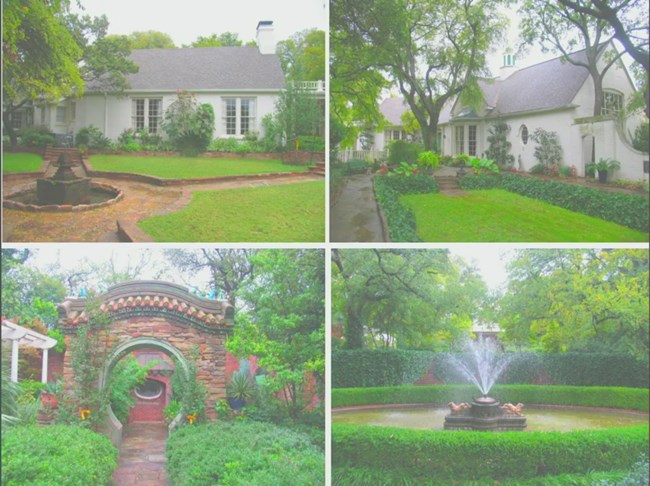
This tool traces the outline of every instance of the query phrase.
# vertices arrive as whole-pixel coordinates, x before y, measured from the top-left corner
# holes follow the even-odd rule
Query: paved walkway
[[[347,178],[345,185],[330,211],[330,242],[384,242],[382,227],[372,185],[372,175],[354,175]]]
[[[93,178],[93,181],[107,184],[118,187],[124,191],[124,198],[116,204],[103,208],[79,212],[53,213],[48,212],[36,213],[3,208],[3,242],[87,242],[106,241],[107,236],[115,232],[117,219],[133,224],[145,218],[177,211],[189,204],[193,191],[206,190],[225,190],[237,188],[292,184],[319,180],[323,178],[319,176],[307,173],[303,176],[295,177],[282,177],[264,180],[217,182],[179,186],[154,186],[146,183],[100,178]],[[25,188],[35,186],[35,182],[6,181],[4,185],[4,193],[13,193]]]
[[[166,464],[165,451],[167,435],[167,427],[163,424],[142,424],[130,424],[126,428],[119,456],[119,465],[113,476],[113,480],[116,486],[169,486],[165,465]]]

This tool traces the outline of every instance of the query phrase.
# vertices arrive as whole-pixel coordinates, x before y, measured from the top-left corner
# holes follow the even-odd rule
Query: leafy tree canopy
[[[282,66],[283,71],[287,79],[295,81],[316,81],[325,79],[325,31],[314,29],[309,29],[297,33],[288,39],[278,42],[276,50]]]
[[[243,46],[243,41],[239,39],[237,33],[229,32],[223,32],[225,33],[218,34],[214,33],[208,36],[200,36],[189,45],[185,45],[182,47],[193,47],[197,48],[206,47],[216,47],[239,46]],[[256,45],[253,41],[246,43],[246,46]]]
[[[148,31],[139,31],[133,32],[127,36],[130,50],[139,49],[164,48],[174,48],[176,47],[171,37],[166,33],[150,30]]]

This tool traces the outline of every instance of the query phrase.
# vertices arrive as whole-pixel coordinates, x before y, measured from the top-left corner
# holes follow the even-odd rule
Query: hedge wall
[[[585,430],[566,433],[554,432],[495,433],[461,431],[429,431],[384,427],[332,424],[332,464],[334,477],[360,478],[365,475],[369,479],[384,471],[390,476],[403,478],[404,484],[440,484],[446,481],[523,481],[546,475],[581,474],[596,470],[601,471],[628,469],[648,450],[648,426],[638,426],[600,430]],[[616,387],[582,387],[518,385],[494,386],[490,395],[502,401],[521,402],[528,404],[590,405],[648,411],[648,390]],[[435,385],[332,390],[332,406],[399,403],[444,403],[450,400],[466,400],[477,394],[474,386]],[[356,484],[374,484],[361,480]]]
[[[500,188],[515,193],[543,201],[570,210],[623,225],[644,232],[649,232],[649,202],[646,196],[606,192],[593,188],[507,173],[502,173],[497,175],[468,175],[461,180],[460,187],[467,190]]]
[[[395,386],[399,385],[412,384],[426,372],[432,361],[434,353],[426,351],[392,350],[343,350],[334,352],[332,360],[332,388],[359,387]]]
[[[117,451],[106,436],[93,432],[88,429],[74,426],[54,425],[45,427],[16,427],[2,432],[2,485],[67,485],[76,486],[99,485],[112,485],[112,475],[117,465]]]
[[[648,388],[650,379],[649,365],[623,353],[571,353],[512,353],[514,358],[498,382],[504,384],[526,384],[539,383],[561,385],[590,386],[619,386]],[[408,380],[401,380],[395,376],[407,369],[412,369],[413,375],[420,369],[424,373],[432,361],[434,375],[442,382],[448,384],[461,384],[466,382],[462,375],[453,367],[447,364],[443,353],[384,350],[355,350],[353,351],[335,351],[332,355],[332,382],[334,388],[374,386],[388,386],[413,383],[421,376],[408,376]],[[420,353],[420,359],[408,358],[409,353]]]
[[[648,389],[617,387],[588,387],[525,385],[495,385],[489,394],[503,403],[507,402],[542,405],[546,404],[592,406],[614,408],[622,408],[647,412],[649,408]],[[332,389],[331,397],[332,407],[336,407],[377,404],[375,405],[410,403],[433,403],[442,404],[452,401],[468,401],[479,393],[474,385],[431,385],[429,386],[412,386]]]
[[[648,426],[640,426],[599,430],[578,431],[566,433],[554,432],[496,433],[460,431],[455,432],[414,430],[386,427],[360,426],[337,424],[332,426],[332,469],[352,467],[389,471],[395,476],[428,484],[436,484],[436,480],[445,481],[497,480],[530,479],[541,476],[569,473],[586,473],[593,470],[603,471],[630,468],[648,448]]]
[[[410,176],[375,176],[374,181],[375,196],[384,213],[389,230],[390,240],[396,242],[408,242],[421,241],[415,230],[415,218],[412,210],[403,206],[399,200],[399,196],[405,194],[418,194],[438,192],[438,185],[434,178],[426,175],[419,174]]]

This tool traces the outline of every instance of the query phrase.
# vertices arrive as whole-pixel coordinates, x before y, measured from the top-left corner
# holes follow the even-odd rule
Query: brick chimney
[[[276,46],[274,36],[273,21],[259,21],[257,26],[256,35],[256,43],[261,54],[275,54]]]

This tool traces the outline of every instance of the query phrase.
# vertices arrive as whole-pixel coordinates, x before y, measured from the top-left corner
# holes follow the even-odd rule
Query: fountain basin
[[[57,203],[39,203],[37,191],[37,186],[33,186],[27,189],[7,195],[3,201],[3,207],[9,209],[13,209],[32,212],[69,212],[86,211],[105,207],[114,204],[122,199],[124,195],[122,190],[112,185],[90,181],[89,194],[88,203],[75,204]]]
[[[48,205],[52,204],[59,205],[69,205],[86,204],[90,203],[91,182],[89,178],[82,177],[71,180],[62,180],[56,181],[51,179],[45,178],[37,180],[36,193],[37,200],[40,205]]]

